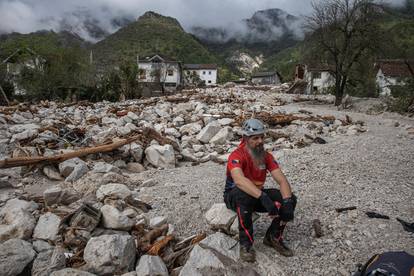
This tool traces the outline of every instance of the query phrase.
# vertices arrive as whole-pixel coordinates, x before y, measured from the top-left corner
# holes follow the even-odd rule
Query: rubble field
[[[25,104],[0,108],[0,269],[6,275],[160,275],[347,275],[374,254],[388,250],[403,250],[414,254],[414,236],[409,227],[414,217],[414,119],[390,113],[371,115],[344,110],[339,111],[332,106],[333,97],[284,94],[288,86],[258,88],[228,85],[213,88],[189,90],[175,95],[111,103],[107,102],[66,104],[47,101],[34,105]],[[295,257],[286,258],[260,243],[270,221],[266,214],[256,215],[255,232],[257,262],[252,265],[239,262],[237,236],[237,221],[235,213],[226,209],[222,202],[226,158],[240,143],[240,127],[243,121],[252,117],[263,120],[268,127],[264,148],[273,153],[289,180],[298,199],[295,220],[287,226],[286,241],[295,251]],[[370,218],[367,211],[385,215],[390,219]],[[276,185],[269,179],[266,186]]]

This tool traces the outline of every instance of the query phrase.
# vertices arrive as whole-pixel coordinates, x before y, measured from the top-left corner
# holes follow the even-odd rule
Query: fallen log
[[[7,168],[23,166],[33,165],[45,162],[48,163],[59,163],[72,158],[85,156],[91,154],[110,152],[123,146],[131,143],[141,138],[142,135],[138,135],[126,139],[122,139],[113,143],[99,146],[80,149],[72,152],[57,155],[53,156],[43,156],[27,157],[7,158],[3,160],[0,160],[0,168]]]

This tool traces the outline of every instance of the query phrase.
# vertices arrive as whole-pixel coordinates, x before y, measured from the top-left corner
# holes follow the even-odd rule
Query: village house
[[[281,83],[281,77],[279,73],[277,72],[259,72],[252,74],[251,81],[253,84],[264,85],[277,85]]]
[[[335,85],[335,79],[331,72],[332,71],[329,66],[323,65],[314,66],[306,65],[303,70],[303,65],[299,65],[297,68],[295,78],[299,78],[302,77],[307,83],[306,94],[323,94],[328,93],[331,88]]]
[[[183,73],[185,80],[186,83],[190,84],[194,84],[198,81],[202,82],[203,83],[207,86],[217,85],[217,65],[215,64],[185,64],[183,68]]]
[[[171,58],[161,55],[157,54],[157,55],[148,56],[141,59],[137,57],[138,69],[138,76],[139,82],[143,83],[154,84],[158,84],[162,86],[162,89],[170,90],[171,89],[173,90],[180,86],[183,82],[182,73],[182,66],[180,62]]]
[[[408,60],[397,59],[393,60],[379,60],[375,63],[376,77],[376,83],[380,96],[386,96],[391,95],[391,91],[393,86],[404,85],[404,80],[410,77],[414,77],[414,60]]]

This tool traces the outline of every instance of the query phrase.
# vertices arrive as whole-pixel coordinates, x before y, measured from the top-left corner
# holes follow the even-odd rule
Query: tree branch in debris
[[[123,146],[129,144],[133,142],[141,137],[141,135],[137,135],[126,139],[122,139],[118,141],[114,142],[110,144],[93,147],[85,148],[71,152],[57,155],[53,156],[43,156],[27,157],[7,158],[3,160],[0,160],[0,168],[8,168],[15,167],[32,165],[42,163],[59,163],[72,158],[85,156],[91,154],[110,152]]]

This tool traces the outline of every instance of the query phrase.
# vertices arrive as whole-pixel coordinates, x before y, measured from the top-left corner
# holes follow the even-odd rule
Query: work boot
[[[292,250],[286,246],[286,245],[283,241],[283,239],[278,239],[274,238],[269,235],[265,235],[264,240],[263,238],[263,243],[268,246],[272,247],[282,255],[288,257],[292,257],[294,254]]]
[[[240,246],[240,256],[241,260],[248,262],[255,262],[256,258],[256,255],[254,250],[253,247],[248,247],[241,245]]]

